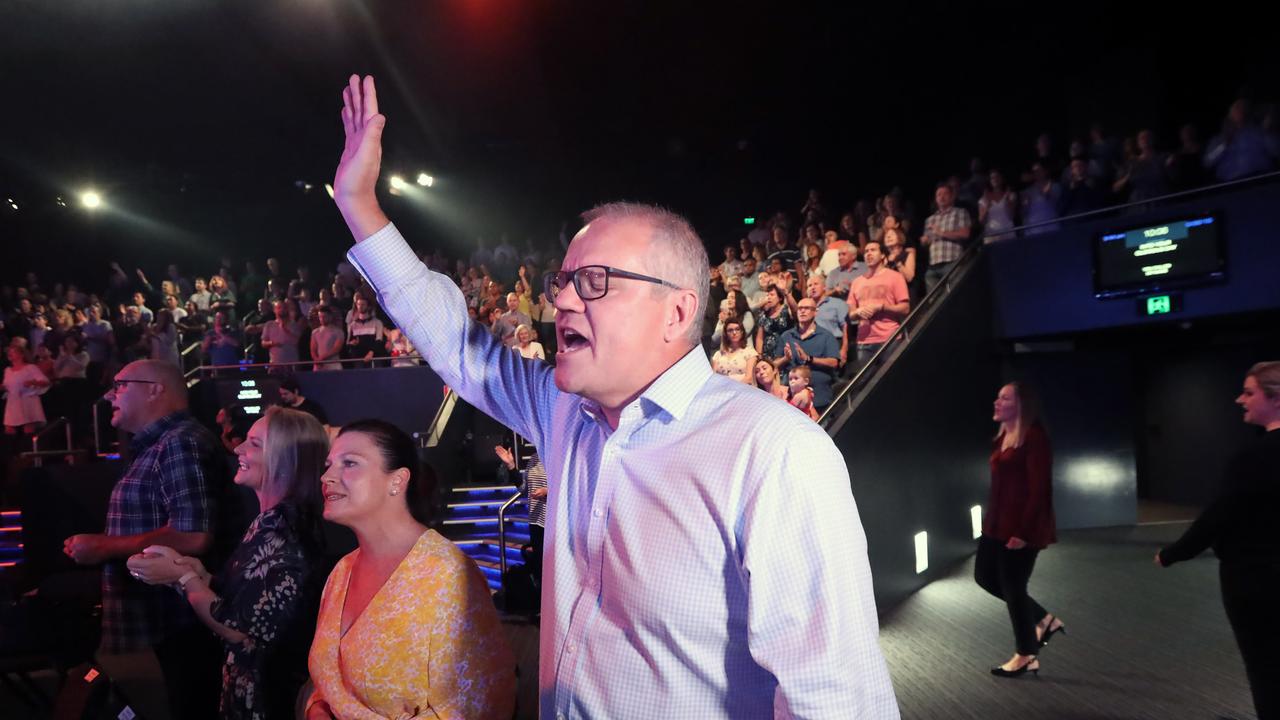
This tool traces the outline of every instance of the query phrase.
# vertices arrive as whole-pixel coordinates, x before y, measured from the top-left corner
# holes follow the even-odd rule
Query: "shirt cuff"
[[[384,287],[388,281],[416,266],[420,262],[417,256],[392,223],[388,224],[361,242],[357,243],[347,254],[347,258],[367,282],[375,288]]]

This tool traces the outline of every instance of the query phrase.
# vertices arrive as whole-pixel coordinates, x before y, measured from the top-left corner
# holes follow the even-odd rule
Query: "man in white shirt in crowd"
[[[699,343],[710,267],[702,244],[685,219],[661,208],[616,202],[588,212],[558,271],[545,278],[545,291],[557,308],[557,366],[525,362],[468,320],[464,297],[450,278],[427,270],[383,213],[376,198],[384,117],[378,113],[373,79],[352,77],[343,97],[346,144],[334,182],[336,202],[357,243],[348,256],[377,291],[383,306],[452,389],[544,450],[549,486],[539,685],[542,718],[668,717],[673,718],[898,718],[898,708],[881,650],[865,539],[842,457],[822,428],[770,396],[712,372]]]
[[[211,294],[208,289],[206,280],[202,277],[197,277],[194,281],[195,291],[190,295],[189,300],[202,312],[208,312],[211,300]]]

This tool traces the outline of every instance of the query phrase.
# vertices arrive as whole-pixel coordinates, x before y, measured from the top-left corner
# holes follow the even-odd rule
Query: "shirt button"
[[[597,585],[597,582],[595,578],[589,578],[586,583],[587,589],[592,590],[596,589]]]
[[[598,518],[603,516],[603,512],[601,509],[597,508],[593,510],[593,516]]]
[[[566,648],[566,652],[569,654],[573,654],[576,649],[576,644],[570,643]]]
[[[558,713],[556,717],[557,719],[558,720],[565,720],[565,715],[562,713]]]

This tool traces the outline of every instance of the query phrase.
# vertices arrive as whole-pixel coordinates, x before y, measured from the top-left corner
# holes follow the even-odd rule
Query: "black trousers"
[[[1048,613],[1042,606],[1029,596],[1027,588],[1039,550],[1028,546],[1018,550],[1008,550],[1002,541],[985,536],[980,537],[975,564],[975,579],[978,585],[989,593],[1005,602],[1013,628],[1017,652],[1022,655],[1036,655],[1039,650],[1039,643],[1035,632],[1036,626]]]
[[[187,628],[175,631],[166,639],[153,647],[162,671],[172,717],[176,719],[217,720],[221,686],[222,645],[209,629],[198,623]]]
[[[1242,656],[1253,696],[1255,710],[1259,720],[1280,720],[1280,656],[1276,653],[1280,642],[1280,624],[1272,617],[1276,608],[1276,596],[1280,589],[1280,564],[1231,563],[1220,563],[1220,578],[1224,607]]]

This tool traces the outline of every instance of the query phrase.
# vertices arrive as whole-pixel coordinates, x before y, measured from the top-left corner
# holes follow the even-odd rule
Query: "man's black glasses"
[[[585,301],[603,298],[609,290],[609,278],[614,277],[636,280],[658,284],[675,289],[680,289],[677,285],[661,279],[602,265],[586,265],[571,271],[551,271],[544,275],[544,291],[549,300],[553,300],[572,281],[578,296]]]
[[[154,381],[137,379],[119,379],[117,380],[113,380],[112,385],[112,390],[117,393],[121,391],[127,384],[132,383],[155,384],[159,384],[158,381]]]

